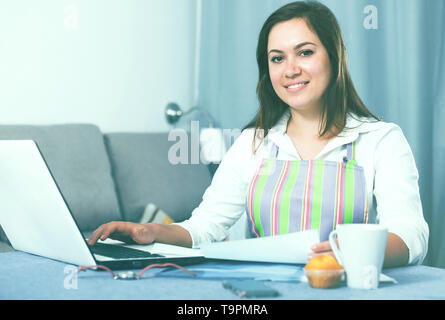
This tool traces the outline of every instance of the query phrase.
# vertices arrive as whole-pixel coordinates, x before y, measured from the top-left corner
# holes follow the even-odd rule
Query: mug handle
[[[333,251],[335,256],[337,260],[340,265],[343,265],[341,254],[339,247],[338,247],[336,242],[335,239],[338,235],[337,234],[337,230],[334,230],[330,232],[329,236],[329,240],[331,247],[332,251]]]

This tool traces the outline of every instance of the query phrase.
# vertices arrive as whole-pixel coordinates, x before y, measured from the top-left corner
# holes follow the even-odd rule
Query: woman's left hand
[[[335,256],[331,248],[330,242],[328,241],[323,241],[312,246],[311,248],[313,252],[311,252],[308,256],[308,260],[309,260],[318,255],[324,254],[325,255],[330,255],[334,257],[335,259]]]

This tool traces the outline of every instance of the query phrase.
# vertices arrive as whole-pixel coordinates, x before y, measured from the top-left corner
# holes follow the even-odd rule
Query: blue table
[[[221,280],[195,279],[175,277],[159,277],[160,268],[149,269],[140,280],[113,280],[108,272],[91,271],[81,272],[77,278],[77,282],[73,281],[72,274],[73,267],[63,263],[21,252],[13,252],[0,253],[0,299],[121,299],[182,300],[228,300],[243,299],[222,287]],[[303,282],[282,282],[268,281],[267,285],[279,291],[280,297],[272,298],[277,300],[302,299],[384,299],[445,299],[445,269],[422,266],[408,266],[399,268],[385,269],[385,274],[396,279],[398,284],[384,283],[376,290],[360,290],[347,288],[344,284],[334,289],[315,289]]]

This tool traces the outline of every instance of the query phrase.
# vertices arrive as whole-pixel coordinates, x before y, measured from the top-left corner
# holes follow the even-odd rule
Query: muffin
[[[339,283],[342,278],[344,271],[343,267],[339,264],[335,258],[329,255],[318,255],[309,261],[304,268],[306,276],[308,280],[311,287],[318,288],[330,288],[338,286]]]

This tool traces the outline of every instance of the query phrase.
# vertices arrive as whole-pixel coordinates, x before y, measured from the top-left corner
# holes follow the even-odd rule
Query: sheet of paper
[[[379,282],[385,283],[383,282],[389,283],[387,282],[396,284],[398,283],[397,280],[382,273],[381,273],[379,277]],[[308,282],[308,281],[307,277],[303,274],[302,273],[300,280],[300,281],[304,282]],[[342,280],[344,282],[346,282],[345,277],[343,277]]]
[[[159,243],[155,243],[153,247],[150,252],[154,254],[169,255],[169,256],[173,255],[182,256],[203,256],[203,253],[198,249],[194,249],[178,246]]]
[[[211,258],[232,260],[265,262],[288,263],[295,263],[300,264],[307,263],[307,256],[311,251],[311,246],[319,242],[319,234],[317,230],[309,230],[307,231],[299,232],[276,236],[233,241],[219,242],[202,245],[200,249],[206,258]]]
[[[207,262],[202,264],[187,266],[187,269],[195,273],[198,279],[252,279],[266,281],[300,281],[304,275],[303,266],[297,265],[272,263],[244,262],[246,261],[240,262],[226,261],[224,262]],[[157,274],[157,276],[178,277],[185,277],[190,278],[189,274],[177,269],[166,269]]]

